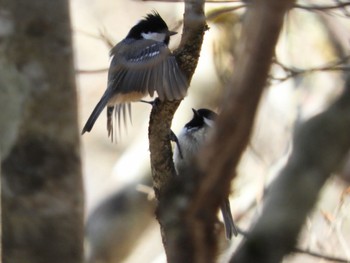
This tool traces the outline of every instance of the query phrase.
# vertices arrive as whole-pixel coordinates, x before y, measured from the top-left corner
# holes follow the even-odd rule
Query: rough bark
[[[167,200],[164,199],[164,193],[174,179],[176,174],[172,158],[172,151],[170,141],[170,129],[173,116],[181,101],[157,101],[152,110],[150,118],[149,131],[149,137],[151,164],[153,183],[156,196],[159,203],[159,207],[168,205]],[[179,48],[175,51],[177,60],[180,67],[190,83],[193,74],[197,65],[205,31],[207,27],[204,14],[204,0],[187,0],[185,4],[184,25],[182,38]],[[180,239],[176,239],[176,235],[181,235],[182,229],[175,230],[177,234],[174,235],[174,229],[172,223],[168,224],[169,220],[173,213],[162,212],[157,208],[157,218],[160,223],[162,238],[166,253],[168,262],[192,262],[185,254],[178,253],[178,249],[184,247]]]

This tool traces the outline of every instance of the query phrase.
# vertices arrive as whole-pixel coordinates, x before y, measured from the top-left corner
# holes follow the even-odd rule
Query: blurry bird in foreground
[[[173,161],[174,159],[175,168],[178,174],[183,174],[192,164],[193,159],[196,157],[200,149],[204,143],[208,140],[216,118],[217,114],[212,111],[207,109],[193,110],[194,115],[190,122],[187,123],[181,131],[177,138],[177,143],[174,150]],[[220,207],[224,221],[226,236],[227,239],[231,239],[233,235],[237,235],[238,233],[232,217],[229,200],[227,197],[222,203]]]
[[[179,100],[185,97],[188,86],[188,82],[179,67],[174,56],[168,48],[170,37],[176,33],[169,30],[165,22],[157,12],[150,13],[142,20],[132,27],[125,39],[124,39],[111,49],[111,61],[108,76],[108,81],[107,88],[102,97],[94,109],[82,130],[82,135],[86,132],[90,132],[95,122],[104,108],[107,106],[107,125],[108,135],[113,140],[114,131],[113,128],[117,118],[119,127],[122,117],[125,121],[128,110],[131,119],[131,106],[130,102],[139,101],[144,97],[148,95],[153,96],[156,91],[160,100]]]

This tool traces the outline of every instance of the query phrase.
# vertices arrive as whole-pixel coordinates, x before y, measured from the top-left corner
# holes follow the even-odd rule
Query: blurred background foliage
[[[343,88],[343,69],[347,65],[350,35],[350,7],[325,11],[294,8],[285,19],[285,26],[276,49],[275,61],[271,68],[271,75],[260,106],[251,142],[239,165],[238,175],[232,185],[231,204],[233,216],[240,228],[246,229],[260,212],[263,196],[270,182],[285,163],[291,150],[291,139],[293,132],[301,122],[320,112],[336,98]],[[165,262],[158,224],[153,217],[154,205],[152,198],[148,144],[148,126],[150,106],[143,103],[133,103],[132,123],[120,136],[117,143],[111,143],[107,136],[105,113],[100,116],[92,132],[82,136],[82,150],[85,185],[87,226],[86,237],[87,256],[90,262]],[[138,20],[153,9],[160,13],[170,28],[180,33],[171,39],[171,49],[177,48],[181,35],[182,3],[97,0],[74,0],[70,2],[73,27],[76,70],[79,93],[80,121],[81,127],[105,90],[109,63],[109,42],[115,44],[121,40]],[[173,122],[173,130],[176,134],[192,115],[191,108],[209,108],[220,112],[220,97],[225,95],[224,88],[234,69],[235,60],[233,52],[240,35],[240,29],[245,10],[241,2],[230,3],[207,3],[206,7],[209,29],[206,34],[199,63],[187,96],[179,107]],[[299,242],[299,247],[350,260],[350,187],[350,162],[344,165],[339,163],[339,173],[329,180],[312,215],[308,219]],[[296,254],[285,259],[285,262],[320,262],[320,259],[301,254]],[[223,239],[222,260],[238,245],[241,236],[228,243]],[[317,1],[317,4],[333,4],[338,1]],[[300,6],[309,2],[298,2]],[[221,232],[222,226],[218,225]]]

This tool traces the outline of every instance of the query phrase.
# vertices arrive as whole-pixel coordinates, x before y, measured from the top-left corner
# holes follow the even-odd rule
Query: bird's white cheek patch
[[[214,125],[214,121],[207,118],[204,118],[204,122],[210,127],[213,127]]]
[[[166,34],[162,33],[148,32],[150,33],[141,33],[141,34],[144,39],[148,39],[160,42],[163,42],[165,40],[166,36]]]

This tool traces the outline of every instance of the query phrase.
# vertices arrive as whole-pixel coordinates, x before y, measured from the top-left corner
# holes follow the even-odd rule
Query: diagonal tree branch
[[[213,227],[214,217],[220,203],[228,195],[230,188],[230,182],[235,174],[236,166],[249,141],[255,115],[268,75],[275,48],[283,22],[284,16],[294,2],[288,1],[268,0],[270,1],[251,1],[248,7],[242,30],[242,36],[235,56],[237,60],[234,74],[223,103],[224,107],[217,123],[217,128],[210,143],[202,153],[199,159],[199,164],[203,179],[191,202],[188,217],[189,228],[194,230],[193,236],[196,247],[201,251],[205,250],[215,242]]]
[[[344,8],[348,6],[350,6],[350,3],[346,2],[342,3],[341,3],[326,5],[308,5],[296,4],[295,3],[294,8],[296,8],[313,11],[317,10],[320,11],[326,11],[331,10]]]
[[[286,166],[271,186],[262,214],[241,247],[233,258],[232,262],[266,262],[281,262],[283,256],[293,251],[299,234],[307,216],[311,211],[322,187],[331,174],[342,162],[350,148],[350,77],[348,77],[345,90],[341,97],[326,111],[314,117],[302,125],[295,135],[292,154]]]
[[[150,118],[149,135],[150,145],[151,161],[152,175],[154,182],[155,193],[158,199],[164,187],[174,175],[175,171],[172,160],[172,152],[169,138],[172,119],[175,112],[181,101],[166,101],[162,102],[157,100],[152,110]],[[185,3],[184,25],[182,39],[179,48],[174,52],[179,65],[190,83],[191,80],[198,62],[200,52],[204,34],[207,27],[204,14],[204,1],[198,0],[190,0]]]

